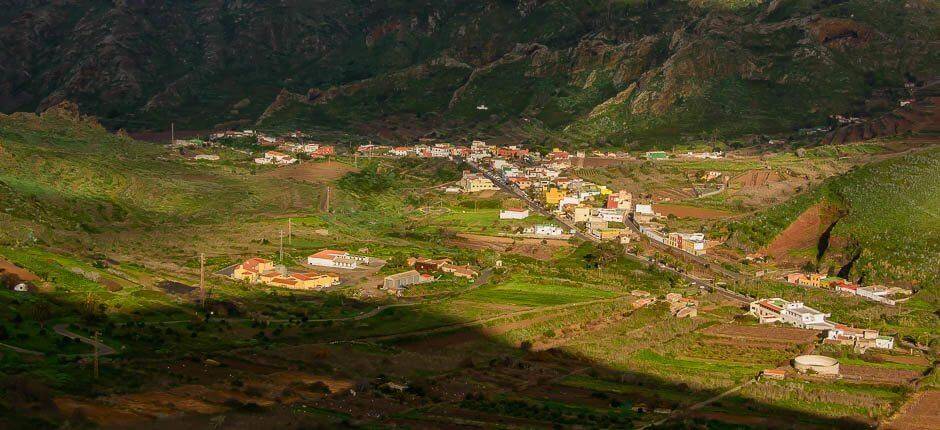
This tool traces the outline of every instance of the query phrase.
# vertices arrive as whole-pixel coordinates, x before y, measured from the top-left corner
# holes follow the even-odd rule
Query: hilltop
[[[106,3],[23,1],[5,8],[0,26],[0,111],[42,110],[68,99],[112,129],[164,130],[172,120],[179,129],[202,130],[218,127],[259,125],[271,129],[312,128],[404,140],[431,133],[452,137],[469,130],[536,145],[637,146],[694,138],[792,132],[799,128],[827,124],[830,114],[874,116],[889,111],[910,95],[905,83],[919,84],[937,77],[938,53],[929,45],[938,38],[938,9],[931,1],[683,0],[605,2],[560,0],[497,2],[422,1],[408,2],[126,2]]]

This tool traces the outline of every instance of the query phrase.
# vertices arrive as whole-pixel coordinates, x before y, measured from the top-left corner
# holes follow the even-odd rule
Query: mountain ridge
[[[0,51],[0,111],[40,110],[68,99],[112,128],[158,130],[175,121],[180,128],[201,129],[253,124],[273,128],[326,128],[404,140],[442,129],[451,133],[519,131],[522,141],[561,141],[583,146],[601,145],[630,146],[640,141],[668,141],[699,136],[736,137],[750,133],[783,132],[825,123],[829,114],[878,114],[907,95],[903,84],[931,79],[938,74],[938,54],[931,47],[940,26],[935,5],[925,1],[717,1],[575,2],[566,0],[461,2],[288,1],[279,3],[211,1],[193,2],[50,3],[26,0],[6,13],[11,19],[0,27],[0,41],[10,49]]]

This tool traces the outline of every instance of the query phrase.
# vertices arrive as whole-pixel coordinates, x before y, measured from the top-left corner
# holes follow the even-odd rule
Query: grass
[[[615,297],[614,293],[602,290],[589,288],[557,285],[535,282],[537,281],[511,279],[507,282],[492,286],[486,286],[475,290],[463,296],[464,299],[487,303],[523,306],[550,306]]]

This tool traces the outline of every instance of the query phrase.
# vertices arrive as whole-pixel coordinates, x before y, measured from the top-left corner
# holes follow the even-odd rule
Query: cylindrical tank
[[[793,365],[795,369],[803,373],[806,373],[810,371],[823,375],[839,375],[839,361],[830,357],[818,355],[804,355],[795,358],[793,361]]]

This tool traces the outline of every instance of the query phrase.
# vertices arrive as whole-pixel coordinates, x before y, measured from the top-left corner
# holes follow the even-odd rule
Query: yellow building
[[[544,198],[546,205],[550,206],[554,206],[558,205],[561,200],[566,197],[566,193],[564,191],[557,188],[548,188],[544,193]]]
[[[298,281],[297,288],[308,289],[320,289],[339,284],[340,280],[339,278],[333,275],[325,274],[321,274],[313,272],[309,272],[307,273],[298,273],[291,275],[291,278]]]
[[[272,261],[260,258],[252,258],[244,262],[236,267],[232,274],[232,279],[241,280],[254,283],[259,281],[261,274],[266,272],[270,272],[274,270],[274,265]]]
[[[499,189],[494,183],[483,175],[464,172],[462,178],[457,184],[465,193],[473,193],[482,191],[495,190]]]

